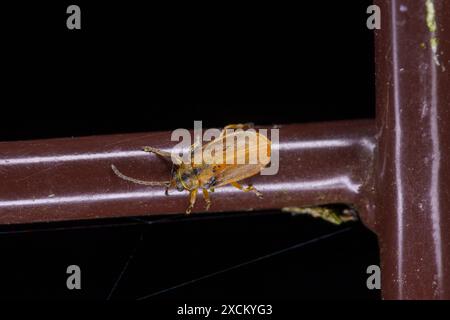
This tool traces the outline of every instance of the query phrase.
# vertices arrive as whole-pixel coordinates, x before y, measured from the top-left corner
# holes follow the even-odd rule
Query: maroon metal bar
[[[187,193],[174,190],[166,197],[163,188],[139,186],[120,179],[111,171],[111,164],[115,164],[123,173],[140,179],[161,181],[169,179],[170,165],[160,158],[142,151],[142,147],[147,145],[168,150],[177,142],[170,142],[170,132],[87,137],[82,138],[0,143],[0,223],[4,224],[111,217],[184,213],[188,203]],[[280,127],[280,144],[272,146],[280,150],[280,165],[278,174],[274,176],[257,176],[249,180],[265,195],[262,201],[251,193],[245,193],[230,187],[218,188],[212,195],[211,212],[273,209],[292,206],[317,205],[331,203],[345,203],[354,204],[368,224],[373,222],[373,208],[369,203],[370,188],[374,143],[374,123],[370,121],[355,121],[317,124],[291,125]],[[204,211],[204,202],[200,198],[193,213]]]
[[[450,299],[450,75],[450,2],[446,0],[378,0],[377,4],[381,7],[382,28],[376,34],[377,129],[379,140],[376,162],[377,218],[376,230],[379,236],[381,250],[383,298],[388,299]]]

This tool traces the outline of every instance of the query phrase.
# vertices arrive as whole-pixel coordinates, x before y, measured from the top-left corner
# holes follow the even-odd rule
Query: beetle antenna
[[[120,178],[124,180],[132,182],[137,184],[149,186],[165,186],[167,187],[169,185],[170,181],[164,181],[160,182],[148,181],[139,180],[125,175],[118,170],[115,166],[116,165],[111,165],[111,167],[114,173]]]

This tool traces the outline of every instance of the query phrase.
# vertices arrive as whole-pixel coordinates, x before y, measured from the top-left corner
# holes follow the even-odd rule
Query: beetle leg
[[[263,197],[262,193],[256,189],[256,188],[251,185],[250,185],[245,188],[243,186],[236,182],[231,182],[230,184],[236,188],[241,190],[245,192],[250,192],[250,191],[255,193],[258,197],[262,199]]]
[[[170,186],[168,183],[165,188],[165,195],[168,196],[169,196],[169,192]]]
[[[152,147],[146,146],[145,147],[144,146],[142,151],[156,154],[170,161],[172,161],[172,154],[169,152],[163,151]],[[182,163],[182,159],[179,156],[175,155],[174,156],[174,160],[175,160],[174,164],[176,165],[180,165]]]
[[[208,211],[210,207],[211,203],[210,197],[207,189],[203,189],[202,192],[203,190],[203,196],[205,200],[206,203],[205,208]]]
[[[171,177],[172,177],[170,181],[167,185],[165,189],[165,195],[168,196],[169,196],[169,189],[176,186],[176,183],[174,181],[174,174],[176,169],[174,164],[172,163],[171,171],[170,176]]]
[[[190,200],[188,208],[186,210],[186,214],[190,214],[195,204],[196,200],[197,193],[198,189],[195,189],[190,192]]]
[[[165,158],[171,158],[171,153],[169,152],[163,151],[152,147],[146,146],[144,148],[143,146],[143,151],[151,153],[154,153],[161,156]]]

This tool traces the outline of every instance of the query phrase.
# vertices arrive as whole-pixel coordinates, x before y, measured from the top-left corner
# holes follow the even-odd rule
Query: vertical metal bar
[[[445,0],[380,0],[375,2],[381,7],[382,29],[376,33],[377,128],[379,136],[376,164],[377,214],[377,230],[380,239],[383,295],[384,299],[450,299],[450,293],[450,79],[450,2]]]

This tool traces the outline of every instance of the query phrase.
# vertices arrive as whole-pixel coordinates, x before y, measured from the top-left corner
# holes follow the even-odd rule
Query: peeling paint
[[[436,13],[434,4],[434,0],[427,0],[425,6],[426,4],[426,23],[429,30],[431,34],[430,42],[430,46],[433,53],[433,57],[434,61],[437,66],[440,66],[438,50],[439,42],[438,38],[436,36],[437,26],[436,17]]]
[[[427,25],[430,31],[430,32],[435,33],[437,29],[437,26],[435,16],[435,9],[433,0],[427,0],[426,3],[427,15],[426,19]]]
[[[438,39],[436,37],[432,37],[430,40],[430,44],[433,51],[435,54],[437,51],[438,43]]]
[[[301,214],[306,214],[316,218],[320,218],[331,223],[338,225],[349,221],[353,221],[357,220],[357,213],[352,209],[338,210],[332,207],[322,206],[317,206],[313,207],[286,207],[282,208],[282,212],[288,212],[294,215]]]

